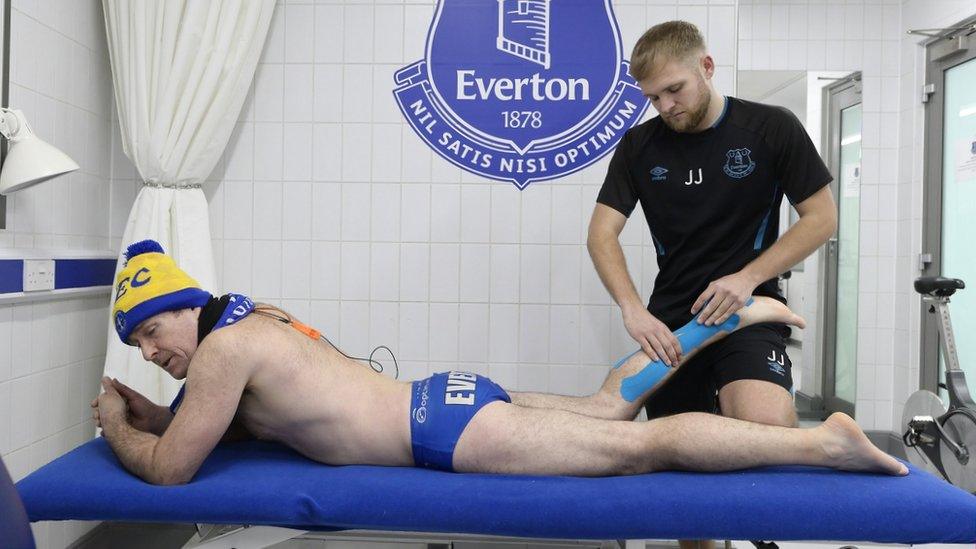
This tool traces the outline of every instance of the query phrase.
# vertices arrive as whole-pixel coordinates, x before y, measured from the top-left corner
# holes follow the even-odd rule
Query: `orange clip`
[[[321,338],[321,332],[315,329],[296,320],[292,320],[291,325],[297,330],[312,339],[317,340]]]

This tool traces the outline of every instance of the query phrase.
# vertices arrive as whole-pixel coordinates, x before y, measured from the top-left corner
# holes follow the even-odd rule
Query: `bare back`
[[[311,459],[330,464],[412,465],[409,416],[410,385],[381,375],[362,363],[348,359],[325,341],[314,340],[285,323],[256,314],[252,314],[237,325],[222,329],[234,342],[247,348],[246,356],[253,358],[235,419],[257,438],[282,442]]]

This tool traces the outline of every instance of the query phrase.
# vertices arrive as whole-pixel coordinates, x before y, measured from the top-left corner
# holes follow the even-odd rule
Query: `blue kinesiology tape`
[[[693,319],[674,333],[680,344],[682,351],[686,355],[699,347],[708,339],[721,331],[731,332],[738,326],[740,319],[739,314],[732,314],[724,323],[708,326],[699,323]],[[638,372],[622,380],[621,389],[621,395],[627,402],[633,402],[641,395],[653,387],[664,378],[671,369],[661,359],[650,362]],[[641,350],[639,349],[621,359],[614,365],[614,369],[618,368]],[[751,297],[746,303],[745,307],[749,306],[754,302]]]

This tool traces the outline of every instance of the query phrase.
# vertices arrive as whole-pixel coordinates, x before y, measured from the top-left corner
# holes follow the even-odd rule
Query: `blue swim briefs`
[[[447,372],[436,374],[426,379],[414,381],[412,385],[411,424],[411,438],[414,461],[417,466],[453,472],[453,453],[460,436],[474,415],[485,405],[498,400],[511,403],[509,395],[499,386],[486,377],[464,372]]]

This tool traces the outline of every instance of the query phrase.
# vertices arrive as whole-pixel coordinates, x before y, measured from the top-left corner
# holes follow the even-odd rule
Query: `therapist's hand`
[[[666,325],[641,306],[623,311],[623,319],[627,330],[631,337],[640,345],[642,350],[653,360],[661,360],[669,366],[674,366],[680,361],[682,350],[679,342]]]
[[[104,428],[105,424],[112,421],[120,420],[124,421],[126,416],[126,407],[125,400],[121,397],[112,384],[111,378],[103,377],[101,381],[103,392],[90,403],[94,409],[92,418],[95,420],[96,427]]]
[[[758,284],[741,271],[712,281],[694,303],[691,310],[692,314],[698,315],[697,319],[699,323],[707,325],[720,324],[745,305]]]

